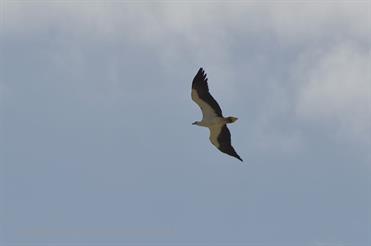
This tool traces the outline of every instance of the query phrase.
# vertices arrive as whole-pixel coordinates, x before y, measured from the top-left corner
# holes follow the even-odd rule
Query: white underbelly
[[[203,125],[207,127],[212,127],[220,125],[224,125],[225,124],[225,120],[223,118],[219,117],[214,117],[210,118],[204,117],[201,122],[202,124]]]

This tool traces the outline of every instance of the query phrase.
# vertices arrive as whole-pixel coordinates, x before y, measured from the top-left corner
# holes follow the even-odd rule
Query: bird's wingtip
[[[243,162],[243,160],[237,153],[234,155],[232,156],[234,157],[242,162]]]

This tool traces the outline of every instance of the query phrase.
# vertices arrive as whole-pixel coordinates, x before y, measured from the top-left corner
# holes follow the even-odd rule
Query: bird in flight
[[[196,121],[191,124],[209,128],[210,132],[209,138],[212,144],[222,152],[229,155],[234,157],[242,161],[240,157],[232,146],[231,143],[231,135],[229,130],[226,125],[235,122],[238,118],[232,116],[228,117],[223,117],[222,111],[216,100],[212,96],[209,92],[207,76],[202,68],[200,68],[197,73],[193,80],[192,85],[192,89],[191,96],[193,101],[196,102],[201,109],[203,117],[201,121]]]

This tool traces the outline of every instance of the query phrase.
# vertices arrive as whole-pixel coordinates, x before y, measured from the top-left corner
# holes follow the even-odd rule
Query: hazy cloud
[[[357,139],[369,140],[371,116],[370,113],[371,85],[371,49],[363,49],[356,44],[351,43],[344,43],[335,45],[329,49],[318,51],[313,51],[309,54],[302,56],[297,65],[298,69],[296,80],[302,85],[299,89],[297,97],[298,101],[296,110],[298,115],[307,119],[313,120],[318,124],[325,124],[330,128],[338,128],[339,134],[353,137]]]

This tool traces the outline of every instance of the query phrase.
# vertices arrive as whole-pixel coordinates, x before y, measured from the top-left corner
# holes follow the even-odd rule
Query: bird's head
[[[191,124],[193,125],[198,125],[198,123],[200,122],[196,121]]]

